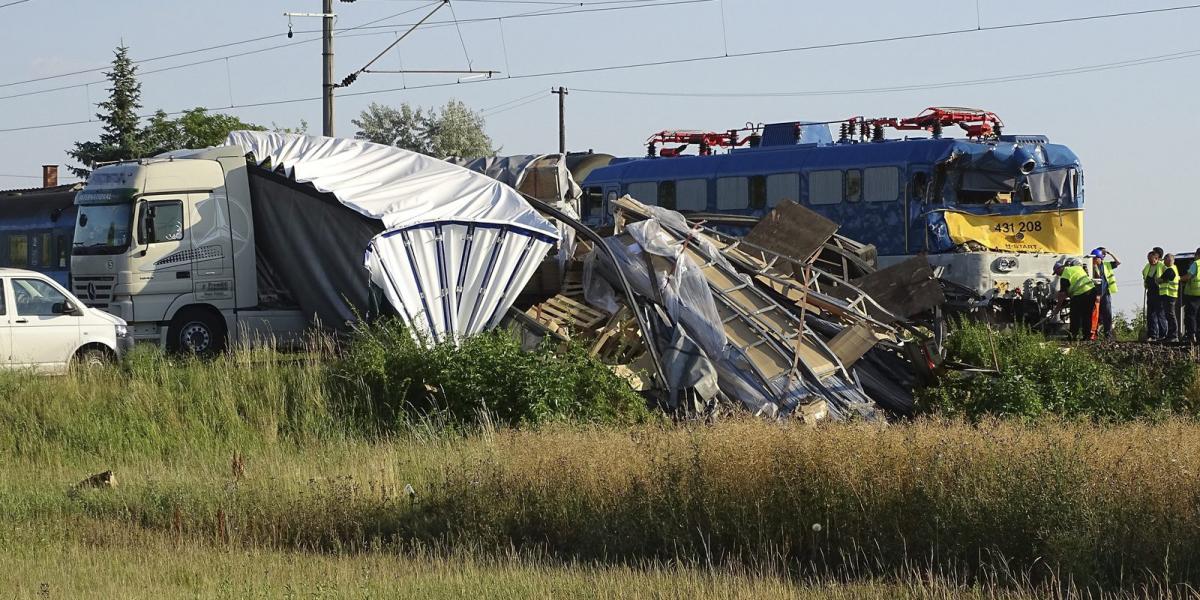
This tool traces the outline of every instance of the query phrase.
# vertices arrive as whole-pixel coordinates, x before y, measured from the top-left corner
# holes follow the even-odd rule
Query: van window
[[[6,304],[6,288],[4,279],[0,279],[0,316],[7,315]]]
[[[843,194],[843,176],[841,170],[831,170],[827,171],[816,171],[808,174],[808,195],[809,203],[813,205],[824,205],[841,203]]]
[[[161,202],[149,202],[144,205],[140,219],[139,238],[145,243],[154,243],[172,241],[178,241],[183,239],[183,209],[181,201],[165,201]]]
[[[770,175],[766,177],[766,196],[767,206],[774,207],[784,200],[789,200],[793,202],[797,202],[799,197],[799,174],[795,173],[787,173]]]
[[[869,202],[890,202],[898,199],[900,191],[900,176],[898,167],[873,167],[864,169],[863,175],[864,201]]]
[[[48,283],[39,279],[25,278],[18,278],[12,280],[16,310],[16,314],[23,316],[55,316],[53,309],[54,304],[67,302],[66,297],[60,292]]]
[[[24,234],[11,234],[9,237],[9,255],[8,266],[12,267],[23,268],[28,266],[28,237]]]
[[[859,202],[862,198],[862,171],[857,169],[846,170],[845,195],[846,202]]]
[[[691,179],[679,181],[676,187],[676,196],[675,203],[678,211],[701,211],[706,210],[708,206],[707,201],[708,181],[705,179]]]
[[[723,177],[716,180],[716,205],[718,210],[734,210],[745,209],[749,207],[748,178],[744,177]]]
[[[658,195],[657,184],[654,182],[638,182],[628,184],[627,189],[627,194],[636,200],[645,204],[653,205],[657,203]]]

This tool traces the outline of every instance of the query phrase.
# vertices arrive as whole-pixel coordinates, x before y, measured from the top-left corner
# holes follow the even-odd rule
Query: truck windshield
[[[80,255],[105,254],[116,254],[124,252],[129,246],[132,221],[132,206],[129,202],[117,204],[98,204],[80,205],[73,247],[73,254]]]

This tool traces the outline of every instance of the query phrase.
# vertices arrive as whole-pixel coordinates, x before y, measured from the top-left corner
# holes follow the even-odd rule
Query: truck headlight
[[[116,325],[115,327],[116,333],[117,338],[125,338],[128,334],[128,330],[126,325]]]

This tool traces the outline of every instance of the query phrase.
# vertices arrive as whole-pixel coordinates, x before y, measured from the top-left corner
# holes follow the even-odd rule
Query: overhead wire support
[[[442,0],[439,4],[417,22],[410,27],[401,35],[361,68],[353,72],[342,80],[341,84],[335,84],[336,87],[347,87],[353,83],[357,79],[358,75],[367,71],[369,67],[378,61],[422,24],[436,13],[444,6],[449,5],[449,0]]]

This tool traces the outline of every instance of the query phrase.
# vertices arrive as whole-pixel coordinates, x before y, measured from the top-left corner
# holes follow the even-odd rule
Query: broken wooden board
[[[744,238],[748,242],[769,251],[802,263],[807,262],[822,249],[827,241],[835,234],[839,227],[837,223],[801,205],[784,200],[758,222]]]
[[[940,282],[935,278],[927,259],[923,256],[915,256],[855,280],[853,284],[870,296],[881,306],[899,317],[907,318],[940,305],[946,301]]]
[[[878,338],[873,330],[866,323],[860,322],[845,328],[831,339],[828,344],[830,348],[846,368],[850,367],[879,342]]]

